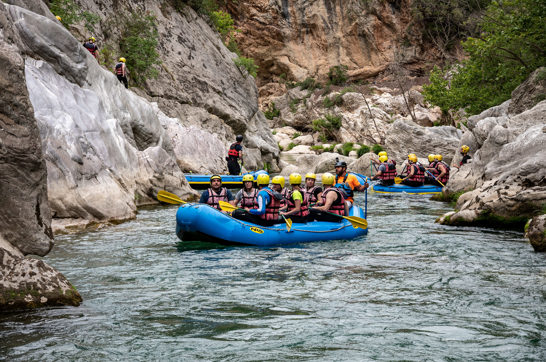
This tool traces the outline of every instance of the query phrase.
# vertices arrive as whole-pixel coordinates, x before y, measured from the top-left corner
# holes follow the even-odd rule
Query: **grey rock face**
[[[453,173],[446,191],[450,193],[469,191],[459,198],[456,207],[458,211],[447,217],[442,218],[440,222],[450,224],[483,222],[483,216],[491,214],[509,219],[531,217],[539,213],[546,202],[546,101],[542,101],[530,109],[515,115],[508,114],[511,107],[513,99],[485,111],[481,114],[470,118],[468,123],[469,129],[460,143],[470,145],[472,159],[471,163],[462,166],[459,171]],[[513,92],[520,99],[525,99],[520,93],[524,88],[534,95],[534,90],[526,86]],[[455,158],[456,163],[460,160],[460,156]]]
[[[25,84],[24,61],[21,53],[12,40],[17,37],[7,13],[6,5],[0,3],[0,82],[0,110],[0,236],[26,254],[46,255],[53,246],[50,211],[47,200],[46,169],[41,147],[38,128],[34,119],[33,110]]]

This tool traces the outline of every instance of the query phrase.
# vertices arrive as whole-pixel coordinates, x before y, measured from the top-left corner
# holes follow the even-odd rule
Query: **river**
[[[371,194],[369,198],[369,234],[359,240],[311,243],[280,248],[228,247],[195,243],[183,246],[174,235],[176,207],[161,207],[141,210],[136,220],[96,231],[57,237],[54,249],[44,260],[62,272],[78,289],[85,301],[79,308],[53,308],[0,316],[0,359],[15,360],[239,360],[243,361],[296,360],[542,360],[546,359],[546,256],[535,253],[520,233],[479,228],[459,228],[434,224],[435,218],[451,209],[447,204],[432,201],[426,196]]]

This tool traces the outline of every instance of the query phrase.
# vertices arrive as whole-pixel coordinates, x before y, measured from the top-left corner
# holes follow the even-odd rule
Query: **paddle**
[[[160,201],[172,204],[185,204],[186,202],[182,200],[176,195],[163,190],[160,190],[157,195],[157,199]]]
[[[399,177],[395,177],[394,181],[396,185],[397,184],[403,183],[402,182],[403,179]]]
[[[430,171],[426,170],[425,170],[429,175],[433,177],[436,181],[442,185],[442,187],[445,187],[445,185],[434,176]]]
[[[315,209],[315,210],[329,214],[342,218],[346,219],[351,223],[354,228],[359,228],[366,229],[368,225],[367,220],[356,216],[344,216],[333,213],[327,211],[319,210]]]
[[[219,201],[219,205],[222,210],[225,211],[230,212],[239,209],[241,209],[228,203],[224,201]],[[281,215],[285,221],[287,230],[288,233],[290,231],[292,224],[292,220],[289,218],[287,218],[283,215]]]

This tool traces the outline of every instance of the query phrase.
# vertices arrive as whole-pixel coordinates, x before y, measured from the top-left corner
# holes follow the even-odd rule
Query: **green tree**
[[[459,65],[441,70],[435,69],[431,74],[429,85],[424,86],[426,100],[439,107],[445,112],[462,108],[471,114],[475,114],[509,99],[512,91],[535,69],[546,64],[546,4],[543,0],[506,0],[501,2],[493,1],[488,7],[479,25],[481,32],[478,37],[470,37],[462,44],[469,58]]]
[[[120,43],[120,48],[123,55],[126,59],[126,63],[129,70],[131,79],[138,85],[142,85],[147,78],[156,78],[159,73],[157,67],[161,62],[158,53],[156,49],[158,44],[158,33],[156,25],[156,18],[148,13],[134,12],[126,20]]]

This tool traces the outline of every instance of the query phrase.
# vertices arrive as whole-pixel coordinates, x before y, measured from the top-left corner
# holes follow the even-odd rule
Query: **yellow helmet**
[[[302,181],[302,177],[300,174],[296,173],[291,173],[289,177],[289,181],[290,185],[300,185]]]
[[[243,176],[242,181],[244,182],[249,181],[253,182],[254,180],[253,175],[251,174],[247,174]]]
[[[379,157],[384,156],[388,156],[386,151],[382,151],[378,153],[378,155]]]
[[[382,155],[379,157],[379,161],[381,162],[385,162],[389,159],[388,158],[386,155]]]
[[[325,185],[333,185],[335,180],[335,178],[333,174],[329,173],[324,173],[322,176],[322,184]]]
[[[282,176],[276,176],[272,179],[271,183],[274,184],[280,184],[283,189],[285,185],[285,178]]]
[[[416,161],[417,163],[417,158],[416,154],[413,153],[408,155],[408,160],[415,163]]]
[[[270,181],[270,178],[268,174],[259,174],[256,179],[257,185],[268,185]]]
[[[126,61],[127,60],[123,57],[122,57],[118,59],[120,60],[118,61],[125,63]]]
[[[470,147],[466,145],[462,145],[461,148],[462,153],[468,153],[470,148],[468,148]]]
[[[435,154],[435,159],[439,161],[442,161],[443,159],[442,155],[438,154],[436,156]]]
[[[96,41],[95,37],[91,37],[90,36],[89,41],[91,41],[95,42]]]
[[[218,180],[222,181],[221,176],[217,175],[212,175],[210,178],[209,182],[210,182],[211,184],[214,179],[220,179]]]
[[[428,160],[429,162],[433,162],[435,157],[435,155],[433,154],[429,154],[428,156]]]
[[[56,18],[59,22],[60,21],[62,20],[60,16],[57,15]]]
[[[308,178],[316,180],[316,174],[314,173],[309,172],[309,174],[308,172],[305,176],[305,179],[309,179]]]

